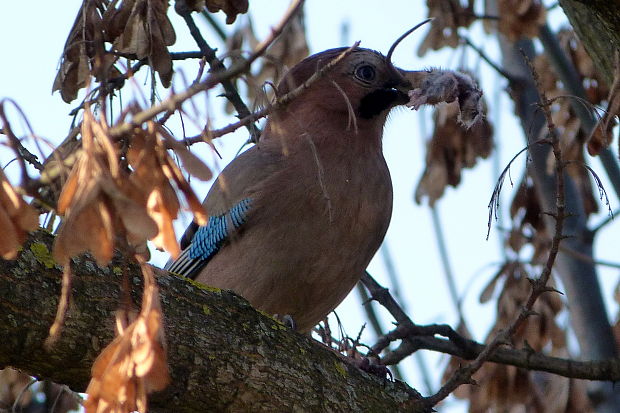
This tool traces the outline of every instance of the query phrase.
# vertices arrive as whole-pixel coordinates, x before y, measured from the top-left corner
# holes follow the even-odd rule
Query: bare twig
[[[278,98],[274,104],[251,114],[247,117],[220,129],[210,131],[206,131],[199,135],[188,137],[184,142],[189,145],[199,142],[204,142],[205,135],[210,139],[214,139],[235,131],[241,127],[246,125],[259,119],[267,116],[273,111],[286,105],[298,97],[315,82],[323,77],[336,65],[352,52],[356,48],[357,48],[361,42],[357,41],[352,46],[345,50],[339,55],[317,71],[303,83],[288,93]]]
[[[611,268],[620,269],[620,263],[613,262],[604,260],[595,259],[591,256],[575,250],[564,245],[560,245],[560,250],[582,261],[595,265],[599,266],[603,266]]]
[[[488,229],[486,239],[488,240],[492,224],[493,218],[497,219],[497,212],[499,208],[500,196],[506,176],[509,174],[512,163],[523,153],[529,150],[534,145],[539,144],[548,143],[548,139],[543,138],[528,145],[515,154],[511,160],[508,163],[498,178],[488,205],[489,212],[488,219]]]
[[[393,316],[399,320],[397,328],[383,337],[371,350],[376,352],[382,348],[386,348],[388,343],[397,340],[403,340],[396,350],[388,352],[380,359],[384,365],[395,365],[418,350],[425,349],[452,355],[467,360],[475,359],[489,348],[485,345],[463,337],[446,325],[415,325],[398,306],[387,290],[379,285],[369,274],[364,274],[362,281],[372,294]],[[543,371],[567,377],[593,380],[610,381],[620,381],[620,360],[615,359],[590,361],[579,361],[549,356],[534,351],[530,348],[517,349],[498,347],[488,357],[487,361],[533,370]],[[545,287],[543,292],[551,290]],[[436,337],[437,334],[446,338]]]
[[[473,43],[471,41],[468,37],[462,36],[461,35],[461,39],[481,57],[490,67],[507,80],[511,83],[515,83],[516,79],[509,73],[502,69],[499,65],[494,62],[487,56],[485,52]]]
[[[11,412],[14,413],[18,411],[19,404],[24,394],[32,385],[38,381],[36,378],[32,378],[20,391],[15,400],[13,404]]]
[[[192,10],[186,6],[184,1],[177,1],[175,4],[175,10],[184,20],[189,29],[190,33],[212,69],[214,73],[226,71],[226,68],[221,60],[217,57],[215,49],[211,48],[202,35],[195,23],[191,14]],[[247,106],[241,98],[231,78],[226,78],[221,83],[225,91],[225,96],[231,103],[237,112],[240,118],[247,118],[251,113]],[[248,123],[246,126],[250,134],[250,138],[253,142],[257,142],[260,136],[260,131],[254,123]]]
[[[556,191],[556,211],[548,213],[555,218],[555,228],[548,257],[543,269],[539,278],[531,280],[532,289],[526,302],[516,318],[510,323],[508,327],[498,332],[492,340],[480,354],[469,364],[457,370],[455,374],[447,381],[437,393],[424,399],[422,403],[428,406],[434,406],[447,397],[458,387],[463,384],[474,384],[472,377],[502,344],[510,344],[510,339],[519,326],[530,316],[534,314],[532,308],[537,299],[544,293],[557,291],[547,285],[555,260],[558,254],[560,243],[563,238],[562,232],[565,215],[564,171],[565,167],[559,140],[550,112],[550,103],[545,94],[544,90],[540,87],[537,74],[526,55],[523,56],[529,66],[540,94],[541,106],[547,122],[549,137],[555,159]]]
[[[293,0],[279,23],[272,29],[270,34],[259,44],[248,58],[225,71],[211,74],[203,81],[192,85],[184,91],[169,97],[158,104],[133,114],[130,121],[121,123],[109,129],[109,137],[114,138],[119,138],[130,132],[134,128],[162,113],[176,109],[186,100],[205,90],[212,88],[223,80],[232,78],[248,70],[254,61],[260,57],[282,31],[288,22],[296,13],[303,3],[303,0]],[[67,167],[71,167],[78,157],[77,152],[68,156],[61,165],[56,165],[52,168],[46,168],[42,172],[39,179],[31,182],[28,188],[38,188],[43,184],[51,182]]]
[[[396,329],[379,338],[378,342],[370,349],[371,355],[377,356],[393,341],[400,339],[405,339],[411,335],[419,335],[432,336],[438,334],[443,336],[454,342],[458,346],[464,343],[463,338],[448,325],[441,325],[419,326],[414,323],[390,294],[388,289],[383,287],[366,271],[361,277],[361,281],[371,294],[371,298],[375,300],[385,307],[395,319],[397,324]]]
[[[212,88],[226,79],[232,78],[249,70],[253,62],[263,55],[266,50],[275,40],[282,31],[288,22],[297,12],[303,3],[303,0],[294,0],[290,5],[281,20],[271,31],[270,35],[265,38],[262,42],[258,44],[253,53],[245,60],[234,65],[227,70],[211,74],[203,81],[190,87],[184,91],[169,97],[158,104],[135,114],[129,122],[125,122],[110,129],[110,136],[117,138],[127,133],[133,128],[168,110],[174,110],[180,106],[183,102],[201,92]]]
[[[25,160],[30,153],[23,146],[12,130],[5,111],[5,104],[8,102],[13,103],[19,112],[23,115],[19,107],[12,100],[2,99],[0,102],[0,119],[2,122],[2,127],[1,131],[8,137],[8,144],[14,152],[21,169],[21,185],[28,185],[31,180],[27,170]]]
[[[542,371],[565,377],[583,379],[615,382],[620,380],[620,360],[616,359],[584,361],[580,361],[550,356],[534,351],[530,348],[516,349],[504,347],[498,347],[490,356],[487,361],[505,365],[509,365],[529,370]],[[397,350],[384,355],[382,362],[386,365],[396,364],[416,351],[424,349],[452,355],[467,360],[479,356],[487,347],[482,344],[466,338],[464,348],[447,339],[425,335],[427,336],[412,336],[401,344]]]
[[[375,336],[379,337],[384,335],[383,329],[379,321],[378,316],[366,289],[361,283],[356,283],[356,289],[358,293],[363,304],[363,308],[365,312],[367,318],[375,335]],[[391,369],[398,380],[403,380],[402,374],[398,365],[393,365]],[[425,382],[430,384],[430,381],[425,378]]]

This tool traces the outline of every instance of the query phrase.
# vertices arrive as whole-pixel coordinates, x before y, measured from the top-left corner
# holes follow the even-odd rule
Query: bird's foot
[[[393,381],[393,376],[391,372],[388,367],[380,363],[378,363],[376,359],[367,357],[354,357],[346,356],[346,358],[349,362],[367,373],[378,377],[382,379],[386,379],[388,378]]]
[[[287,327],[295,331],[297,330],[297,327],[295,322],[291,315],[286,314],[281,316],[278,314],[274,314],[273,317],[275,319],[283,324]]]

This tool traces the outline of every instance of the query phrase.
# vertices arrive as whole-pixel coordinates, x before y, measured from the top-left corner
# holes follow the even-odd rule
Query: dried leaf
[[[226,23],[231,24],[235,21],[238,14],[243,14],[247,12],[248,8],[248,0],[206,0],[206,7],[209,12],[215,13],[221,10],[226,14]]]
[[[195,155],[184,145],[176,141],[163,127],[159,127],[157,130],[165,140],[166,144],[174,150],[181,160],[184,168],[189,174],[201,180],[206,181],[210,180],[213,176],[213,175],[209,167]]]
[[[176,35],[167,14],[168,0],[133,0],[120,2],[119,9],[108,9],[104,18],[104,22],[114,36],[114,39],[108,38],[113,44],[115,49],[122,53],[134,55],[139,59],[148,59],[154,70],[157,71],[164,87],[169,87],[173,73],[172,62],[168,49],[176,40]]]
[[[158,247],[164,249],[170,253],[173,258],[177,258],[180,253],[180,248],[173,229],[172,222],[176,217],[178,209],[178,202],[174,195],[165,197],[160,189],[154,189],[151,193],[148,199],[147,206],[150,216],[154,219],[158,226],[159,230],[157,236],[152,239],[153,243]]]
[[[54,258],[60,263],[67,263],[70,258],[87,251],[91,252],[97,261],[98,265],[103,266],[107,265],[113,254],[114,229],[110,226],[112,221],[110,212],[107,206],[101,201],[100,200],[66,216],[58,231],[58,235],[55,240],[53,251]]]
[[[72,202],[77,191],[78,187],[78,174],[79,170],[77,167],[72,169],[67,180],[63,186],[61,193],[58,199],[56,211],[61,215],[65,213]]]
[[[474,2],[471,0],[467,1],[467,6],[463,6],[460,0],[427,0],[428,17],[434,18],[430,25],[430,29],[418,49],[418,56],[424,56],[429,49],[438,50],[446,46],[454,48],[458,46],[460,39],[458,35],[458,31],[459,27],[467,28],[475,20],[474,7]]]
[[[17,257],[18,248],[22,245],[21,244],[18,239],[18,233],[9,216],[3,208],[0,208],[0,224],[3,229],[3,235],[0,239],[0,254],[4,260],[11,260]]]
[[[130,175],[130,179],[135,188],[139,188],[140,192],[149,215],[158,226],[158,234],[152,239],[156,246],[166,249],[173,257],[181,253],[173,230],[172,221],[177,217],[180,206],[177,196],[171,184],[173,182],[186,198],[190,207],[196,215],[196,219],[206,221],[206,214],[201,204],[197,208],[192,202],[197,199],[191,188],[174,162],[165,149],[162,138],[157,134],[158,130],[153,123],[149,123],[147,130],[141,130],[136,133],[127,154],[127,158],[134,172]]]
[[[146,211],[145,206],[140,204],[141,200],[136,196],[134,200],[125,194],[134,195],[138,189],[133,186],[130,181],[124,180],[118,183],[110,179],[101,179],[101,184],[103,191],[111,200],[125,229],[128,231],[134,241],[143,242],[156,236],[159,231],[156,224]]]
[[[185,5],[189,9],[196,12],[201,12],[205,7],[205,0],[177,0],[176,3],[179,3],[179,1],[182,1]]]
[[[39,214],[34,208],[26,203],[21,196],[15,190],[8,180],[4,172],[0,170],[0,228],[3,228],[2,235],[0,238],[0,255],[4,259],[14,259],[17,255],[18,250],[26,238],[26,232],[37,229],[39,223],[38,218]]]
[[[602,117],[590,135],[587,146],[589,154],[593,156],[598,155],[602,149],[608,147],[613,139],[612,130],[617,125],[615,118],[620,116],[620,52],[616,52],[614,79],[607,98],[607,107]]]
[[[546,21],[546,9],[540,0],[498,0],[498,10],[499,20],[497,24],[498,31],[508,37],[511,41],[515,41],[523,37],[537,37],[539,29]]]
[[[182,162],[184,169],[191,175],[201,180],[206,181],[210,180],[213,176],[213,175],[209,167],[206,166],[200,159],[187,149],[183,148],[184,149],[175,149],[175,153],[178,155]]]
[[[111,342],[96,359],[92,368],[92,377],[87,390],[88,398],[84,405],[87,413],[93,412],[102,413],[133,410],[146,411],[146,393],[162,390],[170,381],[164,345],[163,325],[158,292],[151,267],[139,258],[145,283],[142,308],[138,317]]]
[[[455,102],[448,105],[439,106],[435,113],[435,129],[432,137],[427,144],[426,167],[416,189],[415,196],[415,201],[419,203],[427,196],[430,206],[442,196],[446,186],[450,185],[455,187],[460,183],[462,169],[474,167],[478,158],[487,158],[493,146],[492,139],[492,127],[484,116],[469,129],[465,129],[459,124],[458,117],[459,109]]]
[[[179,190],[183,193],[189,208],[194,213],[194,220],[200,225],[206,225],[208,220],[208,216],[204,208],[204,207],[191,188],[189,184],[184,178],[180,170],[172,160],[172,159],[167,158],[167,164],[162,166],[162,169],[168,178],[175,182]]]
[[[67,262],[64,266],[63,270],[62,279],[61,297],[60,297],[54,321],[49,331],[49,334],[44,344],[46,349],[50,349],[60,336],[61,329],[64,324],[71,297],[72,273],[70,263]]]
[[[86,86],[90,78],[91,71],[96,65],[96,56],[102,57],[106,54],[103,42],[103,30],[101,14],[105,7],[105,2],[101,0],[85,1],[80,9],[66,41],[59,70],[53,84],[52,92],[59,90],[64,101],[69,103],[77,97],[78,90]]]

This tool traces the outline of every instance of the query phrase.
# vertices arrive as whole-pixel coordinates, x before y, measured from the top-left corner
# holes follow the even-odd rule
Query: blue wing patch
[[[217,252],[222,246],[227,239],[247,221],[249,211],[251,207],[251,198],[245,198],[235,205],[226,213],[219,215],[210,217],[207,225],[203,227],[199,227],[192,238],[191,243],[181,254],[175,261],[170,261],[163,267],[173,273],[190,278],[194,278],[199,272]]]
[[[245,223],[247,219],[247,215],[251,205],[251,198],[245,198],[231,208],[227,213],[210,217],[207,225],[199,228],[196,232],[189,248],[189,256],[191,259],[208,260],[217,252],[225,241],[229,238],[231,234]]]

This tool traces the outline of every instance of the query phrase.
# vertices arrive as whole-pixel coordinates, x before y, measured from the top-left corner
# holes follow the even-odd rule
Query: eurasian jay
[[[297,98],[271,113],[259,142],[236,158],[222,171],[203,202],[210,217],[207,225],[202,227],[192,222],[181,240],[182,255],[168,266],[169,270],[210,286],[233,290],[247,299],[253,306],[270,314],[291,315],[299,332],[308,332],[343,300],[360,278],[384,238],[392,214],[392,186],[389,172],[382,153],[382,133],[388,113],[395,106],[407,103],[412,85],[404,76],[405,72],[394,67],[388,58],[372,50],[356,48]],[[340,55],[345,47],[325,51],[306,58],[291,69],[279,84],[277,94],[282,96],[307,80],[319,69]]]

